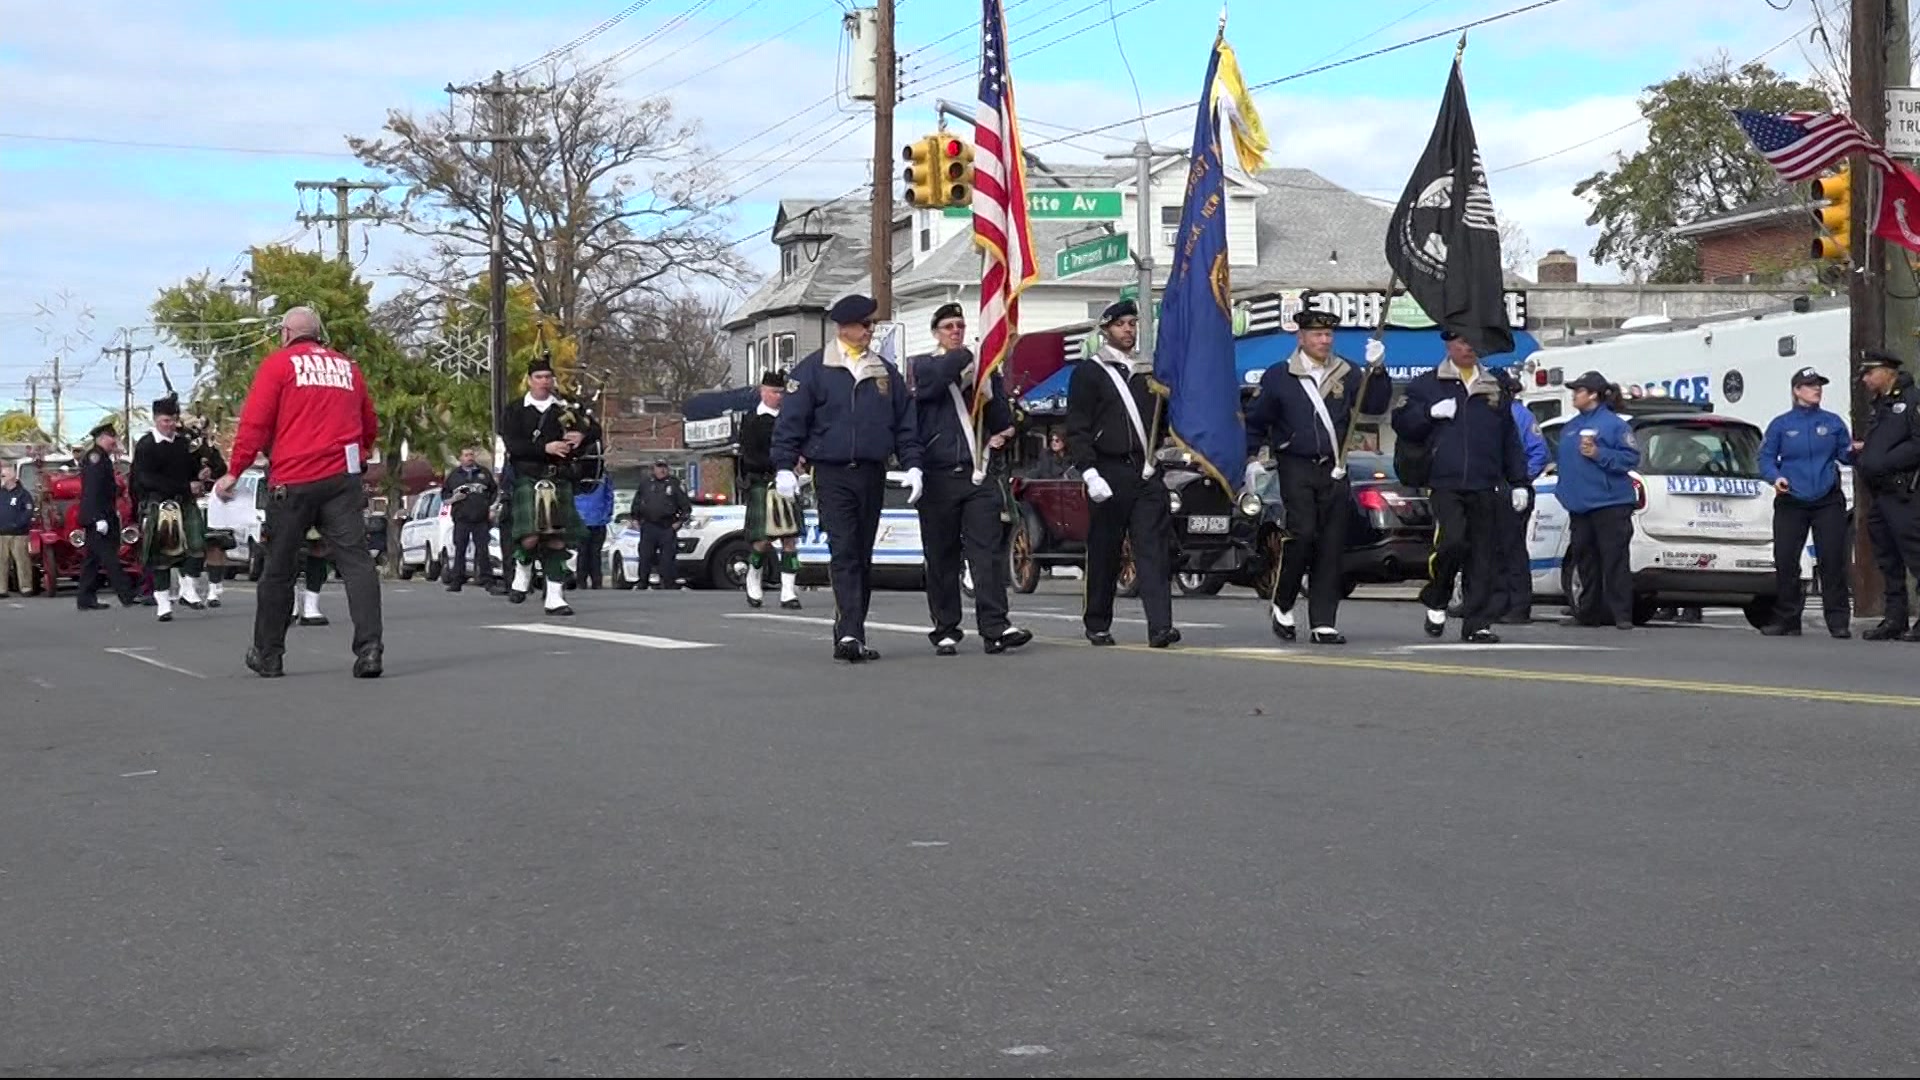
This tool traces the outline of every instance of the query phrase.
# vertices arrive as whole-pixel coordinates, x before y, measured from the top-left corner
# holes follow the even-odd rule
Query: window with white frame
[[[773,360],[774,366],[783,369],[790,370],[794,362],[797,341],[795,333],[788,333],[775,336]]]
[[[761,362],[756,342],[749,340],[745,344],[746,362],[746,373],[748,385],[756,385],[762,373]]]
[[[783,280],[791,277],[798,271],[800,264],[799,244],[795,243],[789,243],[782,246],[782,274]]]

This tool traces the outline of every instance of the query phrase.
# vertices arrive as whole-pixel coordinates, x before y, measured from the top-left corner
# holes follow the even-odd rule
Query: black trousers
[[[1468,491],[1442,489],[1431,491],[1430,504],[1437,524],[1433,552],[1429,561],[1430,579],[1421,591],[1420,600],[1430,610],[1444,610],[1451,604],[1457,578],[1461,578],[1463,633],[1469,634],[1489,626],[1494,614],[1491,607],[1493,557],[1498,506],[1511,496],[1496,490]]]
[[[1816,570],[1820,577],[1821,596],[1828,629],[1842,629],[1850,626],[1847,535],[1848,518],[1843,494],[1837,486],[1824,497],[1810,502],[1779,494],[1773,502],[1773,534],[1776,583],[1776,622],[1785,625],[1800,626],[1804,602],[1800,573],[1800,556],[1811,530],[1817,555]]]
[[[834,641],[850,638],[865,643],[865,620],[870,603],[872,555],[882,511],[886,472],[882,464],[859,463],[848,465],[814,465],[817,518],[827,536],[830,555],[830,577],[836,603]]]
[[[603,525],[588,526],[587,535],[580,548],[576,565],[576,580],[595,589],[602,588],[602,570],[603,552],[608,529]],[[673,565],[673,560],[677,560],[677,554],[672,554],[667,565]]]
[[[1007,561],[1008,525],[1000,519],[1005,504],[998,483],[991,476],[976,486],[972,481],[970,466],[925,470],[924,491],[917,504],[926,566],[926,592],[933,630],[928,637],[937,644],[944,636],[959,638],[962,613],[961,569],[963,556],[973,578],[976,625],[983,637],[995,640],[1008,629],[1010,572]]]
[[[1492,617],[1517,616],[1523,617],[1530,614],[1532,605],[1531,582],[1531,565],[1527,544],[1527,530],[1531,510],[1517,511],[1513,508],[1510,491],[1503,494],[1495,510],[1494,552],[1492,559],[1492,594],[1489,601]]]
[[[303,568],[308,549],[307,530],[316,526],[330,549],[330,558],[344,582],[353,628],[352,647],[356,657],[383,643],[380,584],[367,545],[365,519],[366,498],[358,476],[346,473],[308,484],[272,486],[266,508],[269,539],[263,572],[258,585],[253,648],[263,658],[283,656],[287,630],[292,618],[294,577]]]
[[[640,522],[637,554],[636,581],[639,588],[648,588],[651,574],[657,570],[661,579],[661,589],[677,589],[677,530],[670,525]],[[584,547],[580,559],[585,561]]]
[[[489,583],[493,577],[492,551],[488,547],[490,527],[488,521],[464,522],[456,520],[452,527],[453,563],[451,570],[451,582],[458,584],[467,581],[467,563],[469,545],[473,548],[477,581],[483,584]]]
[[[79,586],[78,605],[84,609],[96,603],[99,578],[102,571],[107,575],[115,593],[124,603],[133,603],[137,598],[134,585],[122,565],[119,552],[121,527],[117,517],[110,516],[107,520],[108,532],[104,536],[90,523],[85,523],[85,555],[79,574]],[[49,595],[53,588],[49,584]]]
[[[1567,557],[1579,582],[1576,597],[1572,597],[1575,622],[1586,625],[1617,625],[1631,620],[1633,607],[1630,550],[1633,532],[1631,504],[1622,504],[1569,515],[1569,547]]]
[[[1173,629],[1171,563],[1173,536],[1167,488],[1158,473],[1144,479],[1140,475],[1141,463],[1129,460],[1101,461],[1098,471],[1114,494],[1104,502],[1090,502],[1090,519],[1087,539],[1083,623],[1088,634],[1110,632],[1123,546],[1130,544],[1138,588],[1150,635]]]
[[[1868,524],[1872,546],[1883,579],[1885,622],[1904,627],[1909,623],[1907,580],[1909,574],[1920,574],[1920,494],[1873,492],[1869,508]]]
[[[1341,571],[1349,520],[1353,512],[1349,481],[1331,477],[1332,460],[1316,461],[1284,453],[1276,458],[1276,477],[1282,497],[1287,533],[1273,602],[1280,610],[1290,612],[1296,603],[1303,578],[1309,578],[1309,627],[1334,627],[1344,589]]]

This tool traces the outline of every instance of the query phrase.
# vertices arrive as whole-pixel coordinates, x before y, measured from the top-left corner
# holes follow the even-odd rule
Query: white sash
[[[1142,479],[1150,479],[1154,473],[1155,464],[1144,424],[1127,377],[1123,376],[1105,361],[1096,360],[1118,389],[1135,433],[1142,448],[1146,460],[1141,473]]]
[[[984,480],[985,472],[972,419],[959,385],[954,383],[949,383],[947,388],[961,425],[970,453],[970,460],[973,464],[972,479],[974,484],[978,485]]]

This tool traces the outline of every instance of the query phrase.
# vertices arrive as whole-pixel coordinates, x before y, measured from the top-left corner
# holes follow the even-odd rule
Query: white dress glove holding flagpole
[[[1370,366],[1383,364],[1386,352],[1384,343],[1376,338],[1369,338],[1365,347],[1365,355],[1366,363]]]
[[[909,494],[908,501],[910,506],[916,504],[923,491],[923,475],[921,469],[917,468],[907,469],[904,478]]]
[[[95,531],[101,535],[107,535],[109,531],[108,522],[104,518],[95,522]]]
[[[1105,501],[1113,497],[1113,491],[1100,473],[1094,468],[1088,468],[1083,474],[1089,498],[1096,503]]]
[[[1525,487],[1514,487],[1511,491],[1511,498],[1513,509],[1518,513],[1525,513],[1529,508],[1531,501],[1531,491]]]
[[[1450,397],[1431,405],[1430,410],[1430,416],[1434,419],[1451,419],[1455,417],[1457,410],[1457,402]]]
[[[782,470],[777,473],[775,485],[778,493],[783,497],[791,499],[797,496],[799,486],[795,473],[791,470]]]

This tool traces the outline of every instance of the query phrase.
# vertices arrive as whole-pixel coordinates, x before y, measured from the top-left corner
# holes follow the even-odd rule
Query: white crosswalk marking
[[[720,646],[713,643],[699,642],[575,626],[530,623],[526,624],[499,624],[486,627],[490,629],[549,635],[621,645],[668,650],[681,650],[715,648]]]

